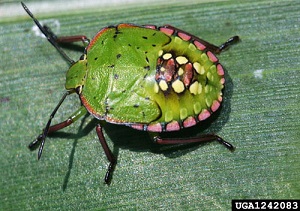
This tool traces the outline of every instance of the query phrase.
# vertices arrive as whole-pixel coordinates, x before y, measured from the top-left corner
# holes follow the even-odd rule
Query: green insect
[[[158,27],[152,25],[138,26],[130,24],[121,24],[101,29],[90,42],[85,36],[56,37],[47,26],[42,26],[29,10],[23,2],[23,7],[49,41],[71,65],[66,75],[66,91],[62,98],[51,114],[44,130],[29,146],[31,150],[38,148],[38,159],[40,159],[47,135],[68,126],[87,113],[100,120],[96,130],[99,140],[110,163],[104,179],[106,185],[110,183],[117,160],[109,148],[103,135],[101,122],[124,125],[139,130],[147,131],[153,134],[153,141],[159,144],[181,144],[212,141],[217,141],[225,146],[230,150],[234,150],[233,146],[217,135],[209,134],[198,137],[173,139],[161,138],[157,134],[164,132],[177,131],[194,125],[206,119],[219,108],[222,101],[222,91],[225,82],[224,71],[215,54],[220,52],[239,41],[238,35],[233,37],[219,47],[211,44],[195,36],[169,25]],[[78,93],[82,106],[70,116],[67,120],[55,125],[51,126],[51,120],[66,97],[74,93]],[[60,47],[58,43],[65,43],[80,41],[88,44],[83,54],[77,62],[69,58]]]

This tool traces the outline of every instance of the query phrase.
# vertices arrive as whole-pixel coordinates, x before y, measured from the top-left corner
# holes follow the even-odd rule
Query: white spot
[[[60,30],[60,24],[59,20],[55,19],[46,19],[48,20],[44,20],[40,21],[41,25],[43,26],[45,25],[50,28],[53,33],[55,34],[59,34]],[[40,37],[45,38],[44,34],[41,31],[35,24],[31,29],[34,33],[36,36]]]
[[[262,79],[263,75],[264,74],[262,74],[264,70],[262,69],[257,69],[259,70],[255,70],[254,73],[254,77],[260,79]]]
[[[172,87],[173,89],[176,93],[180,93],[183,92],[185,88],[183,82],[178,79],[176,80],[172,83]]]
[[[158,53],[158,55],[159,57],[163,55],[163,50],[160,50]]]
[[[165,80],[161,80],[159,83],[159,87],[160,87],[162,91],[166,91],[168,89],[168,85],[166,81]],[[156,90],[155,91],[157,94]]]
[[[176,61],[180,64],[185,64],[189,61],[188,60],[186,57],[182,56],[178,56],[176,59]]]
[[[168,60],[172,58],[172,54],[171,53],[167,53],[163,55],[163,59],[166,60]]]

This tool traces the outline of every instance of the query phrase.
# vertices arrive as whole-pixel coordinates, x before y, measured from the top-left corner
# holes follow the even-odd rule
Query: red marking
[[[210,60],[215,63],[219,60],[218,59],[211,51],[207,51],[207,54]]]
[[[167,28],[159,28],[159,30],[169,36],[173,35],[174,31],[173,29]]]
[[[102,29],[94,36],[94,37],[90,42],[87,48],[87,52],[92,46],[93,48],[93,46],[102,35],[103,34],[107,31],[112,29],[116,29],[112,27],[106,27]],[[116,26],[117,29],[126,28],[134,28],[138,27],[138,26],[131,24],[120,24]]]
[[[117,25],[117,29],[126,28],[135,28],[140,27],[132,24],[124,23],[122,24]]]
[[[162,132],[162,127],[160,123],[154,123],[156,124],[152,124],[148,125],[147,130],[147,131],[154,132]]]
[[[104,121],[116,124],[125,124],[126,122],[126,121],[118,119],[112,118],[111,117],[104,114],[101,114],[99,113],[91,107],[91,106],[84,96],[81,93],[80,98],[82,103],[88,111],[91,114],[96,118],[100,120],[106,120]]]
[[[178,122],[177,121],[173,121],[169,123],[166,125],[166,131],[176,131],[180,130],[180,126]]]
[[[164,74],[164,78],[165,76],[166,81],[170,82],[172,80],[173,76],[175,73],[175,64],[174,59],[169,59],[166,64],[167,65],[163,66],[165,69]]]
[[[198,40],[194,41],[195,46],[200,50],[202,51],[206,49],[206,46],[198,41],[196,41]]]
[[[88,101],[86,99],[82,94],[80,94],[80,98],[82,103],[89,112],[90,113],[95,117],[98,119],[104,120],[102,119],[104,119],[102,115],[98,114],[90,105]]]
[[[158,59],[157,65],[163,67],[164,69],[164,71],[161,71],[161,69],[158,70],[155,76],[156,81],[162,80],[166,80],[168,82],[172,81],[173,77],[174,79],[175,69],[175,62],[173,58],[172,58],[168,60],[163,60],[159,58]]]
[[[185,71],[183,75],[183,82],[186,87],[190,85],[191,81],[193,78],[193,67],[191,63],[189,63],[185,65],[185,69],[184,69]]]
[[[194,117],[188,117],[183,123],[183,125],[185,128],[193,126],[197,123]]]
[[[202,121],[208,118],[208,116],[209,118],[211,114],[210,113],[208,110],[204,109],[198,116],[199,121]]]
[[[218,75],[223,76],[224,74],[224,70],[221,64],[218,64],[217,67],[217,71]]]
[[[191,38],[191,36],[182,32],[178,32],[178,36],[182,39],[186,41],[190,40]]]
[[[132,129],[140,130],[144,130],[144,125],[142,124],[131,124],[130,127],[134,128]]]
[[[101,29],[94,37],[90,42],[88,46],[87,47],[87,51],[96,43],[100,36],[106,32],[107,31],[113,28],[106,27],[106,28]]]
[[[124,121],[120,121],[122,120],[112,118],[108,116],[105,116],[105,121],[108,122],[117,124],[122,123],[126,122]]]
[[[216,100],[214,100],[212,105],[211,108],[212,112],[215,112],[217,109],[218,111],[218,109],[220,106],[220,102]]]

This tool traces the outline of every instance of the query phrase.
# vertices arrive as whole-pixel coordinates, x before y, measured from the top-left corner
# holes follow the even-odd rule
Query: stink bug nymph
[[[158,136],[154,136],[152,140],[158,144],[182,144],[212,141],[218,141],[230,150],[235,150],[232,145],[216,135],[210,134],[189,138],[159,138],[160,133],[180,130],[194,125],[208,118],[219,108],[222,101],[222,91],[225,81],[223,68],[215,55],[226,49],[231,45],[239,41],[239,36],[234,36],[220,46],[213,45],[195,36],[169,25],[158,27],[151,25],[138,26],[131,24],[121,24],[103,28],[89,41],[86,36],[57,37],[48,27],[42,26],[29,10],[23,2],[22,6],[48,40],[69,63],[70,67],[66,74],[65,93],[53,111],[43,131],[29,146],[31,150],[38,148],[38,160],[41,156],[47,135],[68,126],[87,113],[100,120],[96,130],[99,140],[110,163],[104,179],[105,183],[109,185],[117,160],[109,148],[103,135],[101,122],[124,125],[139,130],[147,131]],[[82,104],[80,108],[66,120],[58,124],[51,126],[51,122],[58,109],[66,97],[72,93],[77,93]],[[59,44],[72,42],[83,41],[86,45],[83,55],[76,62],[66,55]]]

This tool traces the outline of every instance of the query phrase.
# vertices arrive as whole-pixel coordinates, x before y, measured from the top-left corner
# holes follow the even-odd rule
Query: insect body
[[[42,26],[22,2],[24,8],[51,43],[71,65],[66,76],[66,92],[57,106],[52,113],[44,131],[28,147],[33,150],[39,145],[38,159],[41,156],[47,134],[66,127],[88,112],[96,118],[110,123],[126,125],[135,129],[158,133],[174,131],[193,126],[197,123],[206,119],[219,108],[222,101],[222,91],[225,82],[224,75],[224,70],[214,53],[219,53],[240,39],[236,36],[231,38],[219,47],[213,45],[190,34],[169,25],[158,27],[152,25],[140,26],[125,24],[102,28],[90,42],[85,36],[57,37],[46,26]],[[76,92],[79,96],[82,106],[64,122],[51,126],[51,121],[66,96]],[[215,134],[209,134],[199,137],[180,139],[163,139],[156,135],[153,140],[160,144],[177,144],[217,140],[231,150],[235,148],[230,144]],[[67,56],[57,43],[81,41],[89,43],[79,61],[75,62]],[[117,161],[108,147],[102,132],[102,128],[99,123],[96,129],[101,144],[110,163],[105,179],[105,183],[110,183],[112,173]]]
[[[87,48],[82,60],[74,64],[74,69],[78,75],[76,79],[72,78],[73,84],[68,84],[67,89],[75,89],[82,85],[79,95],[83,104],[92,115],[99,119],[114,123],[125,124],[136,129],[158,132],[177,130],[191,126],[209,116],[211,111],[216,111],[222,100],[222,90],[224,82],[224,71],[216,58],[210,51],[204,52],[197,41],[192,42],[173,35],[178,32],[172,28],[154,28],[142,27],[126,24],[121,24],[115,27],[102,29],[91,42]],[[184,34],[182,38],[189,39],[188,35]],[[73,74],[73,67],[68,71]],[[81,66],[79,74],[77,65]],[[71,80],[67,74],[67,81]]]

